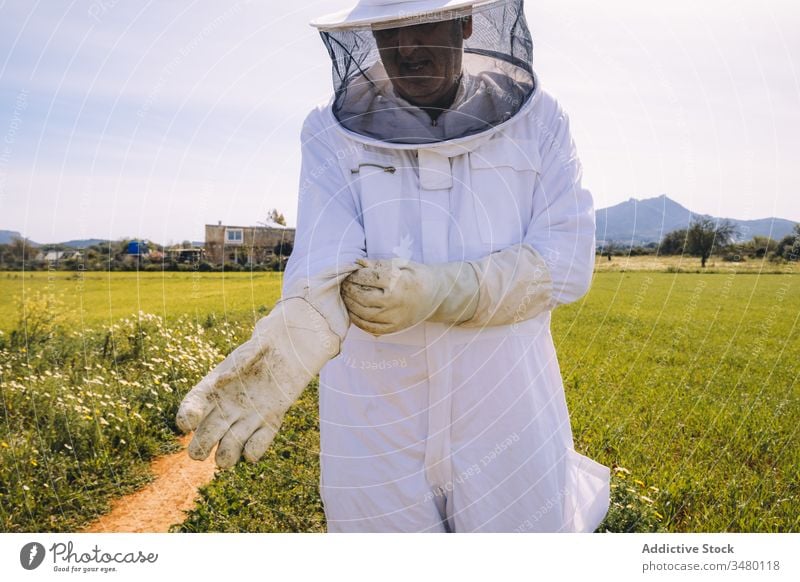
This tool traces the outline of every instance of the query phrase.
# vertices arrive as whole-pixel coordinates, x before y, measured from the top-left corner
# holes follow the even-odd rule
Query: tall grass
[[[15,328],[0,335],[0,530],[5,531],[70,531],[107,509],[109,498],[133,489],[149,479],[148,463],[154,456],[176,449],[174,416],[183,394],[223,357],[223,352],[241,341],[239,326],[210,318],[198,324],[184,316],[168,326],[156,315],[140,313],[111,325],[79,330],[65,323],[58,297],[36,292],[19,305],[20,318]]]

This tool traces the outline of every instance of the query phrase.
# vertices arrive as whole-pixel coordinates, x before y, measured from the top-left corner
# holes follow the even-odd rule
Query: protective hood
[[[494,0],[487,2],[389,2],[385,0],[363,0],[354,9],[315,21],[332,61],[334,92],[332,112],[341,127],[358,136],[391,144],[404,145],[436,144],[477,135],[495,128],[513,118],[532,97],[536,83],[532,65],[532,42],[524,16],[522,0]]]

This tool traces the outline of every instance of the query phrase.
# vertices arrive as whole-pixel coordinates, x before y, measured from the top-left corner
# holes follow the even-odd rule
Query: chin
[[[424,106],[435,103],[441,98],[438,93],[424,92],[420,91],[417,87],[417,91],[402,90],[401,94],[406,100],[415,103],[413,104]]]

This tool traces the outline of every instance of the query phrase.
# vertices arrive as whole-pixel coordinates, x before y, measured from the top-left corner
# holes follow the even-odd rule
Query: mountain
[[[14,239],[18,238],[22,238],[22,236],[19,232],[15,231],[5,230],[0,230],[0,244],[10,244]]]
[[[60,243],[46,244],[41,244],[27,239],[28,246],[36,247],[42,246],[47,247],[67,247],[77,249],[81,249],[104,242],[108,241],[104,239],[84,239],[82,240],[72,240]],[[18,231],[0,230],[0,244],[9,244],[16,238],[24,238]]]
[[[86,239],[72,240],[61,243],[58,243],[58,245],[77,249],[83,249],[93,245],[109,242],[107,239],[96,239]]]
[[[718,220],[710,215],[694,213],[663,194],[657,197],[640,200],[633,198],[613,206],[596,210],[596,237],[599,245],[606,241],[613,241],[624,244],[644,244],[650,242],[659,242],[665,234],[678,229],[687,228],[694,218],[702,217]],[[752,220],[742,220],[727,218],[738,230],[737,240],[749,240],[755,235],[766,236],[778,240],[791,233],[795,223],[789,220],[777,218],[767,218]]]

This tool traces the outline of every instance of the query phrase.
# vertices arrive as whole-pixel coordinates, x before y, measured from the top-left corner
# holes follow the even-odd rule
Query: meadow
[[[256,315],[266,313],[280,296],[281,273],[271,272],[235,273],[167,272],[88,272],[39,271],[35,272],[0,272],[0,330],[8,330],[17,323],[19,316],[19,301],[23,296],[38,292],[60,298],[63,302],[62,315],[74,326],[96,327],[101,324],[112,324],[122,318],[134,315],[141,311],[158,315],[168,322],[182,315],[189,316],[197,320],[212,316],[223,317],[227,315],[249,313]]]
[[[764,274],[767,269],[692,273],[661,265],[602,269],[599,258],[592,289],[583,299],[553,312],[553,330],[578,450],[613,468],[612,507],[599,531],[798,531],[800,527],[800,450],[798,446],[800,349],[800,277],[796,274]],[[279,273],[90,273],[41,273],[0,273],[0,516],[1,531],[72,531],[106,509],[110,499],[147,483],[149,460],[175,447],[174,413],[184,393],[234,347],[247,338],[255,320],[267,313],[281,292]],[[318,493],[318,450],[317,387],[315,381],[291,410],[272,448],[261,462],[222,471],[202,491],[196,508],[173,531],[324,531],[324,516]]]
[[[728,274],[732,273],[743,274],[800,274],[800,261],[789,262],[778,259],[774,261],[764,258],[744,257],[739,261],[726,261],[717,256],[710,257],[705,268],[701,268],[701,262],[699,258],[685,255],[664,255],[660,256],[650,255],[632,256],[612,256],[611,261],[606,257],[596,257],[595,264],[595,271],[600,273],[613,272],[648,271],[674,273],[715,274],[719,273]]]

